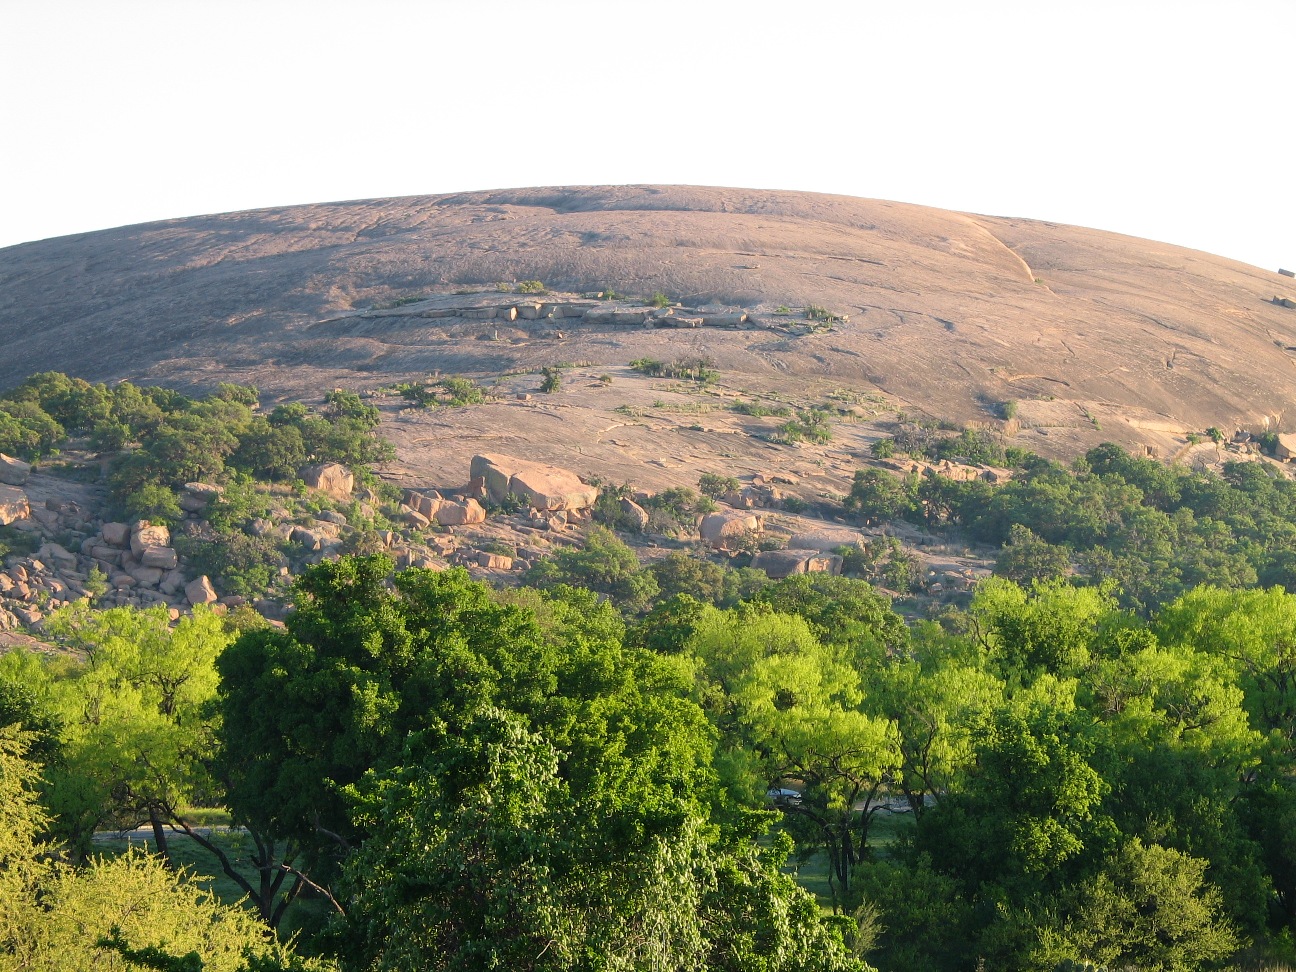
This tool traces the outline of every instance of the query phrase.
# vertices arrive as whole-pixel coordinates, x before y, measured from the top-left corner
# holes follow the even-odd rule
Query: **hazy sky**
[[[1204,249],[1271,269],[1296,263],[1296,0],[1035,0],[1031,2],[709,2],[425,0],[421,2],[0,0],[0,245],[162,218],[293,203],[535,185],[673,183],[815,190],[1087,225]]]

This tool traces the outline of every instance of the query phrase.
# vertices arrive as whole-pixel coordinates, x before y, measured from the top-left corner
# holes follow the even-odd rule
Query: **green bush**
[[[792,414],[789,408],[782,406],[768,406],[753,402],[738,401],[729,406],[730,410],[740,414],[755,417],[788,417]]]
[[[555,393],[560,390],[562,382],[562,368],[559,366],[547,366],[541,369],[542,380],[540,386],[540,391],[544,393]]]
[[[833,435],[829,422],[829,414],[825,409],[812,408],[804,410],[798,410],[797,417],[779,426],[775,437],[777,441],[790,444],[806,441],[818,444],[824,444],[832,440]]]
[[[712,362],[708,358],[699,357],[695,358],[678,358],[672,364],[655,359],[647,358],[635,359],[628,364],[631,369],[651,377],[661,377],[692,381],[702,384],[714,383],[719,377],[719,372],[711,367]]]
[[[272,541],[264,537],[253,537],[240,531],[229,531],[210,538],[176,537],[174,543],[178,553],[187,558],[190,566],[195,573],[206,574],[222,595],[239,595],[250,598],[261,596],[273,586],[278,576],[280,566],[285,562],[283,555]]]
[[[606,595],[621,609],[633,612],[646,611],[658,593],[657,583],[651,574],[640,570],[640,564],[634,552],[605,527],[593,526],[590,531],[583,549],[566,548],[557,552],[550,558],[537,562],[526,575],[526,583],[543,588],[551,588],[561,585],[582,587]]]
[[[529,280],[520,282],[516,288],[517,292],[521,294],[543,294],[547,292],[547,288],[543,282],[539,280]]]
[[[22,556],[27,556],[36,551],[40,545],[38,536],[21,531],[10,525],[0,526],[0,559],[11,554]]]
[[[718,499],[727,493],[739,491],[740,483],[736,478],[731,476],[724,476],[712,473],[702,473],[699,482],[699,488],[703,495],[713,499]]]

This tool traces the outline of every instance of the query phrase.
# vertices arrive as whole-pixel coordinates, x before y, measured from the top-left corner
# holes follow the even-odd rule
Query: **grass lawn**
[[[794,855],[783,867],[784,872],[792,875],[801,886],[814,895],[822,908],[831,909],[833,901],[828,879],[828,858],[826,853],[820,849],[802,863]],[[913,819],[911,814],[881,812],[874,815],[869,834],[869,846],[877,857],[886,858],[889,848],[906,832],[912,831]]]

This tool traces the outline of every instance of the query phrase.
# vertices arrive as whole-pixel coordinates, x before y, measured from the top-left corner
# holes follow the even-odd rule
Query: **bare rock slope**
[[[1204,253],[1094,230],[1024,220],[967,215],[890,202],[814,194],[711,188],[638,186],[528,189],[313,205],[174,220],[25,244],[0,251],[0,388],[53,368],[85,377],[206,386],[222,380],[251,382],[275,396],[316,395],[326,386],[366,387],[436,371],[493,374],[570,360],[620,366],[634,357],[700,354],[758,386],[801,378],[872,389],[937,418],[985,421],[1012,400],[1022,429],[1055,430],[1049,452],[1107,438],[1133,443],[1194,429],[1279,427],[1296,401],[1296,311],[1272,300],[1296,291],[1285,277]],[[353,313],[402,298],[532,278],[573,294],[608,288],[643,297],[661,292],[692,307],[744,310],[758,316],[817,304],[850,320],[806,334],[760,328],[673,330],[533,327],[526,322],[424,320]]]

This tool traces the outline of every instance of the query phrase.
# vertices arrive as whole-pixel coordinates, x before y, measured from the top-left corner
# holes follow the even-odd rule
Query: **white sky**
[[[0,0],[0,245],[149,220],[292,203],[536,185],[678,183],[815,190],[1087,225],[1208,250],[1271,269],[1296,263],[1296,0],[1128,0],[749,2],[427,0],[423,2]]]

